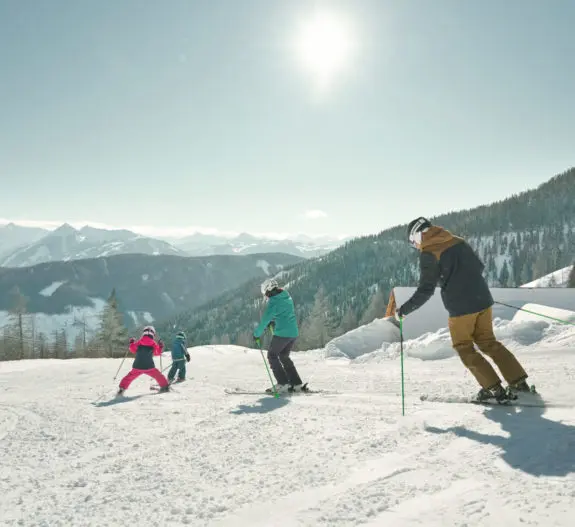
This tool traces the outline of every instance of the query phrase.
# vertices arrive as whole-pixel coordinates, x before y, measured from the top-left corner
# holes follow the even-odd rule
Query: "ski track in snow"
[[[294,360],[310,386],[337,390],[344,393],[279,398],[254,395],[226,395],[223,388],[265,389],[267,378],[259,352],[245,352],[239,347],[214,346],[190,349],[189,380],[166,395],[149,391],[152,381],[142,377],[134,382],[124,401],[109,405],[120,377],[129,370],[125,363],[116,382],[112,380],[120,362],[112,359],[49,360],[0,363],[0,439],[3,449],[0,477],[0,525],[53,526],[193,525],[198,526],[427,526],[572,526],[572,505],[575,499],[575,408],[511,408],[420,402],[419,394],[466,394],[476,386],[457,358],[435,361],[406,358],[406,416],[401,415],[399,360],[362,365],[344,360],[324,360],[321,352],[293,353]],[[575,404],[572,381],[575,376],[575,352],[566,349],[533,351],[527,348],[516,351],[542,395],[552,401]]]

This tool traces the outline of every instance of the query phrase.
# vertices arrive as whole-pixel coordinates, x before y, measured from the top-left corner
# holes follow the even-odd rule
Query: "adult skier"
[[[277,383],[273,386],[278,393],[305,391],[307,388],[303,384],[295,366],[290,357],[290,353],[299,335],[294,303],[288,292],[280,288],[275,279],[267,279],[261,285],[261,292],[268,300],[266,308],[259,325],[255,328],[253,335],[257,345],[261,347],[261,337],[268,326],[273,325],[274,329],[267,356],[272,371]],[[272,388],[265,391],[271,392]]]
[[[529,392],[530,388],[526,381],[527,373],[513,354],[494,337],[492,314],[493,299],[487,283],[482,274],[484,265],[473,250],[465,240],[452,234],[444,228],[433,225],[423,216],[408,223],[408,239],[410,244],[419,251],[420,273],[419,285],[412,297],[396,310],[396,318],[400,319],[424,305],[434,293],[438,282],[441,288],[442,301],[449,314],[448,322],[452,343],[462,362],[474,376],[481,387],[476,397],[479,402],[495,398],[500,403],[517,398],[517,392]],[[509,386],[507,390],[503,388],[501,379],[483,355],[475,350],[474,344],[495,363]]]
[[[177,383],[185,381],[186,373],[186,362],[190,362],[190,356],[187,350],[186,341],[186,336],[183,331],[179,331],[176,336],[173,342],[171,352],[172,360],[172,364],[167,377],[169,384],[173,383],[177,372],[178,373],[178,377],[176,381]]]
[[[169,390],[169,385],[167,380],[164,376],[155,366],[153,357],[161,355],[163,348],[163,341],[156,342],[156,332],[154,326],[146,326],[143,330],[141,338],[137,341],[133,338],[130,339],[129,352],[136,354],[131,371],[120,381],[119,388],[117,395],[122,395],[134,380],[143,374],[150,376],[157,381],[160,388],[159,392],[165,392]]]

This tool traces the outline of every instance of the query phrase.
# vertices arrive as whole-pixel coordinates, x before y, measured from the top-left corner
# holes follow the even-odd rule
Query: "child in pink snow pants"
[[[141,338],[137,341],[130,339],[129,352],[136,354],[131,371],[120,381],[118,395],[122,395],[134,380],[143,374],[150,376],[157,381],[160,387],[160,392],[164,392],[169,390],[168,382],[164,375],[155,367],[153,357],[161,355],[163,348],[163,341],[156,342],[155,339],[156,334],[155,330],[151,325],[144,328]]]

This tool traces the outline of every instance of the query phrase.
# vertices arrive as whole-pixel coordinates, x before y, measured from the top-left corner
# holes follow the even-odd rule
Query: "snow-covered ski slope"
[[[152,392],[147,377],[136,380],[122,402],[111,401],[117,384],[111,381],[121,361],[109,359],[55,360],[0,363],[0,442],[2,449],[0,480],[0,524],[34,526],[158,526],[175,525],[248,527],[333,526],[546,526],[572,526],[575,495],[575,328],[525,321],[497,327],[499,333],[517,354],[544,398],[561,405],[547,408],[515,408],[420,402],[421,393],[462,395],[476,391],[475,383],[456,357],[445,354],[446,336],[442,331],[405,344],[409,354],[405,360],[406,416],[401,415],[400,366],[396,343],[352,361],[344,358],[326,360],[322,351],[294,353],[294,360],[310,386],[342,392],[328,395],[301,395],[279,398],[254,395],[224,395],[224,388],[266,388],[266,372],[259,352],[231,346],[190,348],[189,380],[165,395]]]

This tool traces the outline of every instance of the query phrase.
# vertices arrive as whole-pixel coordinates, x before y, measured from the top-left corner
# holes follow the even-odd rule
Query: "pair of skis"
[[[224,389],[224,392],[229,395],[263,395],[274,396],[274,392],[267,390],[248,390],[237,387],[235,388],[228,388]],[[323,390],[315,390],[307,388],[307,383],[301,391],[279,393],[278,396],[298,396],[303,395],[326,394],[332,394],[338,392]]]
[[[536,391],[534,386],[531,386],[531,391],[527,393],[520,392],[515,399],[506,399],[502,401],[498,401],[494,398],[483,400],[479,400],[474,396],[450,395],[442,395],[424,394],[420,395],[420,400],[424,402],[453,403],[451,404],[471,404],[487,406],[502,406],[507,407],[511,406],[534,407],[542,407],[551,406],[551,404],[544,401],[540,394]]]

